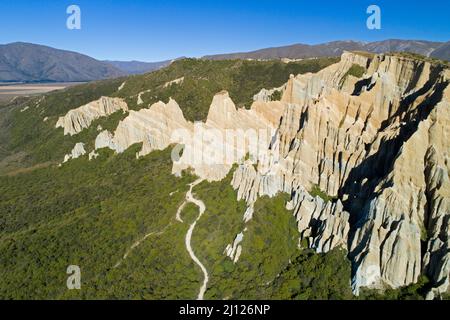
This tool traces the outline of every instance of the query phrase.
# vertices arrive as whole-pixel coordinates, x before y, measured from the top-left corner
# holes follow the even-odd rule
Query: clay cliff
[[[345,52],[339,62],[315,74],[293,75],[284,86],[258,93],[250,109],[237,109],[227,92],[220,92],[213,99],[206,122],[191,123],[185,120],[182,110],[173,99],[166,103],[160,102],[139,111],[131,111],[114,132],[102,131],[95,141],[95,149],[107,147],[120,153],[135,143],[144,143],[138,157],[157,149],[164,149],[173,144],[178,144],[178,158],[174,159],[173,174],[189,168],[197,175],[210,181],[223,179],[236,163],[232,184],[237,191],[238,199],[246,200],[248,208],[243,219],[249,222],[254,214],[253,205],[258,197],[287,193],[292,197],[286,205],[297,219],[300,243],[320,252],[326,252],[336,247],[346,248],[353,267],[352,286],[356,295],[361,287],[380,288],[398,288],[418,281],[420,275],[425,274],[432,280],[432,295],[449,291],[450,253],[450,195],[449,172],[450,128],[450,70],[439,64],[395,55],[378,55]],[[87,112],[87,106],[70,112],[57,123],[69,134],[75,134],[90,124],[91,120],[114,110],[127,110],[126,106],[117,101],[103,104],[112,107],[100,113]],[[224,251],[237,263],[236,245]],[[282,92],[281,101],[270,101],[275,90]],[[240,131],[244,132],[243,138],[223,139]]]
[[[307,239],[310,247],[320,252],[328,250],[337,245],[345,246],[353,263],[353,289],[357,294],[360,287],[395,288],[416,282],[423,272],[434,280],[435,291],[443,292],[448,290],[449,272],[449,223],[450,211],[448,174],[449,130],[449,70],[427,62],[387,55],[370,56],[345,53],[341,62],[316,74],[290,78],[282,99],[286,106],[274,144],[279,144],[281,162],[262,165],[271,169],[261,172],[242,164],[235,174],[233,184],[241,196],[251,205],[257,196],[270,195],[282,190],[293,195],[288,207],[294,210],[302,237]],[[319,197],[313,198],[307,191],[315,186],[335,199],[326,203]],[[366,73],[359,79],[347,73],[354,63],[364,68]]]
[[[64,135],[75,135],[84,129],[89,127],[93,121],[102,117],[106,117],[116,112],[121,110],[124,112],[128,111],[127,104],[122,99],[118,98],[103,97],[98,100],[89,103],[76,109],[71,110],[64,116],[59,118],[56,124],[56,128],[60,127],[64,129]]]

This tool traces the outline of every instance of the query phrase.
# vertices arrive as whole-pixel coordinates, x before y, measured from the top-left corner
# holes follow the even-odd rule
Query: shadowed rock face
[[[294,210],[302,237],[309,240],[309,246],[320,252],[327,251],[337,245],[345,245],[354,264],[353,287],[356,294],[360,286],[379,287],[400,287],[417,281],[422,272],[428,274],[441,292],[447,290],[449,273],[449,221],[450,209],[448,173],[449,131],[449,70],[424,62],[388,55],[365,57],[344,53],[341,62],[315,74],[303,75],[290,79],[282,99],[286,106],[274,144],[281,152],[281,162],[260,164],[257,171],[244,164],[236,171],[233,183],[240,197],[252,204],[257,196],[270,195],[282,190],[293,195],[288,207]],[[314,198],[307,193],[316,184],[329,195],[339,197],[332,203],[325,203],[318,197]],[[361,80],[346,73],[354,63],[367,69]]]
[[[449,151],[450,147],[450,70],[427,62],[394,55],[370,55],[345,52],[340,62],[314,74],[292,76],[285,85],[277,89],[283,91],[281,101],[270,101],[267,91],[257,95],[250,110],[238,109],[225,91],[214,96],[206,123],[193,124],[185,120],[181,109],[173,99],[166,104],[160,102],[137,112],[133,111],[121,122],[114,133],[103,132],[97,137],[96,148],[108,147],[120,153],[135,143],[144,142],[139,156],[157,149],[163,149],[174,143],[182,143],[174,133],[180,130],[190,136],[196,126],[212,130],[219,135],[230,129],[268,129],[271,133],[270,139],[258,146],[265,151],[255,160],[252,154],[236,168],[232,182],[239,199],[243,199],[249,204],[244,220],[249,221],[255,213],[252,207],[258,197],[285,192],[292,196],[286,207],[296,216],[301,241],[318,252],[326,252],[338,246],[347,248],[353,267],[353,289],[357,294],[360,287],[395,288],[416,282],[420,274],[427,274],[432,281],[436,292],[446,292],[449,288],[450,255],[449,247],[450,215]],[[174,162],[173,174],[191,168],[200,177],[211,181],[223,179],[232,168],[232,164],[212,165],[190,161],[196,150],[183,142],[185,148],[182,156],[186,161],[182,163]],[[219,149],[220,145],[212,143],[207,148],[207,152]],[[239,147],[232,144],[230,150],[235,153]],[[363,75],[353,72],[363,68]],[[311,192],[314,188],[322,193]]]

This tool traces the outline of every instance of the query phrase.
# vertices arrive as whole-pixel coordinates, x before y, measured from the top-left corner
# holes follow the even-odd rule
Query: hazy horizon
[[[9,32],[0,34],[0,43],[24,42],[44,45],[60,49],[82,53],[99,60],[138,61],[154,62],[182,57],[201,57],[205,55],[251,51],[263,48],[284,46],[300,43],[311,45],[341,40],[348,40],[370,42],[391,39],[421,40],[445,42],[449,41],[450,27],[447,22],[450,3],[441,1],[432,1],[424,8],[419,1],[383,1],[350,0],[345,4],[332,2],[314,3],[307,1],[211,1],[207,2],[195,1],[187,3],[182,1],[148,1],[136,0],[130,3],[120,0],[112,2],[102,0],[96,1],[62,1],[46,3],[36,1],[32,3],[22,0],[4,0],[0,5],[0,27]],[[379,31],[366,29],[367,7],[375,3],[381,8],[382,27]],[[70,30],[66,29],[67,7],[76,3],[81,9],[81,30]]]

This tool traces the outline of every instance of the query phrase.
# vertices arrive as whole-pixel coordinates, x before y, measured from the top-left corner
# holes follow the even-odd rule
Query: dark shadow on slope
[[[372,77],[368,77],[370,78],[363,79],[358,81],[355,85],[354,92],[353,90],[352,96],[359,96],[362,92],[364,87],[365,89],[366,87],[366,91],[370,91],[370,89],[374,86],[370,86],[370,85],[372,82]]]
[[[420,122],[428,118],[435,106],[442,100],[443,92],[449,83],[439,81],[434,85],[427,85],[419,91],[423,94],[428,92],[425,87],[432,91],[428,98],[420,104],[414,109],[407,112],[408,108],[420,95],[416,93],[405,98],[401,103],[400,109],[405,110],[404,118],[402,119],[405,124],[401,126],[398,134],[395,138],[381,142],[378,152],[368,157],[359,165],[351,170],[349,175],[343,186],[339,191],[339,198],[342,198],[344,194],[348,194],[348,199],[343,201],[344,209],[350,213],[350,230],[348,240],[348,248],[350,248],[355,236],[355,231],[367,221],[366,213],[366,205],[378,196],[381,191],[377,192],[374,190],[386,176],[392,171],[395,161],[400,154],[403,146],[417,130]],[[357,262],[354,257],[365,249],[360,245],[351,252],[349,251],[348,257],[352,262],[352,278],[354,277],[357,266],[364,257],[364,253]],[[384,181],[385,185],[381,186],[380,190],[387,188],[393,183],[390,181]],[[365,234],[366,239],[370,234]],[[366,243],[366,241],[362,241],[360,244]]]
[[[423,87],[407,96],[401,101],[399,107],[394,114],[389,116],[389,118],[382,122],[379,132],[384,130],[398,118],[407,113],[409,108],[416,99],[430,91],[439,81],[439,79],[443,70],[443,66],[439,66],[434,68],[430,71],[430,77]],[[407,89],[408,92],[412,89]],[[403,120],[408,122],[408,119]],[[418,81],[417,79],[413,81]]]
[[[425,86],[415,93],[402,100],[399,108],[403,113],[398,112],[394,117],[404,115],[402,119],[402,125],[397,136],[392,139],[382,141],[378,150],[378,152],[368,157],[359,165],[351,170],[347,179],[339,192],[339,198],[342,198],[344,194],[350,195],[344,203],[344,208],[350,212],[350,220],[351,230],[354,230],[356,225],[360,219],[364,217],[362,210],[365,204],[378,196],[375,189],[382,179],[386,177],[388,173],[392,171],[393,164],[398,156],[403,145],[416,132],[421,121],[425,120],[434,108],[436,104],[442,100],[443,93],[449,82],[440,82],[437,78],[440,74],[435,74]],[[432,92],[425,101],[418,105],[415,109],[407,111],[413,102],[422,95],[431,91]],[[385,122],[384,128],[388,127],[388,122]],[[430,83],[434,79],[434,85]]]

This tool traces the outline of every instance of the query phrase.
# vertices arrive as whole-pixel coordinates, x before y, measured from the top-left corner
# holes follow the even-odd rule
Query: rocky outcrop
[[[263,89],[253,97],[253,101],[268,102],[273,101],[273,95],[278,92],[281,96],[282,95],[286,87],[286,85],[284,85],[278,88],[274,88],[269,90],[267,89]]]
[[[292,200],[288,203],[287,208],[292,209],[297,220],[298,228],[302,239],[306,239],[308,247],[315,249],[318,253],[327,252],[336,247],[346,247],[350,228],[349,221],[349,213],[344,210],[342,203],[338,200],[337,202],[325,201],[318,196],[314,197],[300,187],[293,192]]]
[[[125,81],[119,86],[117,91],[121,91],[125,86],[126,85],[126,81]]]
[[[185,147],[181,159],[174,163],[174,174],[191,167],[194,173],[210,181],[215,181],[224,179],[234,164],[243,160],[247,156],[257,160],[265,155],[276,127],[279,121],[284,106],[279,102],[272,102],[267,105],[255,102],[250,110],[236,108],[228,93],[224,91],[215,95],[212,101],[206,123],[195,123],[193,135],[189,136],[183,135],[181,142]]]
[[[138,95],[137,100],[137,104],[138,106],[144,104],[144,102],[142,98],[143,95],[147,93],[151,92],[151,90],[147,90],[140,92]]]
[[[339,62],[317,73],[292,76],[284,86],[281,101],[269,101],[272,93],[264,90],[257,95],[251,109],[237,109],[227,92],[220,92],[213,99],[206,122],[193,123],[186,121],[180,108],[174,100],[156,103],[149,108],[130,112],[113,133],[102,131],[96,139],[96,149],[107,147],[121,153],[134,143],[144,143],[139,156],[177,143],[179,147],[174,157],[173,174],[180,174],[182,170],[189,169],[202,178],[210,181],[223,179],[235,163],[239,164],[233,174],[232,185],[237,191],[238,199],[246,200],[248,207],[243,218],[246,223],[255,215],[254,203],[261,196],[274,196],[281,191],[292,196],[287,205],[297,219],[300,243],[319,252],[326,252],[337,247],[346,247],[353,265],[352,285],[356,295],[361,287],[396,288],[416,282],[421,274],[426,274],[433,282],[432,296],[449,290],[450,252],[449,248],[450,216],[449,154],[450,146],[450,71],[441,65],[395,55],[374,55],[345,52]],[[240,240],[225,248],[225,253],[234,261],[239,255]],[[353,72],[355,65],[364,70],[362,77]]]
[[[144,156],[154,150],[161,150],[166,148],[171,144],[178,144],[183,146],[183,152],[179,159],[174,162],[173,173],[180,174],[184,169],[192,168],[197,175],[210,181],[222,180],[228,173],[233,164],[242,159],[250,152],[256,159],[260,150],[267,150],[269,144],[276,126],[279,122],[284,105],[279,102],[272,102],[267,105],[255,102],[250,110],[236,108],[226,91],[217,94],[213,99],[206,123],[191,123],[186,120],[178,104],[171,98],[167,104],[161,102],[155,103],[150,108],[137,111],[130,111],[129,116],[120,122],[114,134],[104,131],[97,136],[95,144],[96,149],[107,147],[120,153],[136,143],[143,143],[143,147],[137,156]]]
[[[145,155],[154,150],[161,150],[166,148],[171,144],[177,142],[171,138],[175,130],[184,130],[192,131],[192,125],[186,121],[178,104],[172,99],[166,104],[160,102],[153,104],[150,108],[137,111],[131,110],[128,116],[120,122],[117,128],[113,134],[107,131],[101,132],[97,137],[95,143],[95,148],[99,149],[107,147],[119,153],[124,151],[134,144],[143,143],[143,147],[139,155]]]
[[[239,259],[242,252],[242,246],[239,244],[243,241],[244,237],[244,233],[239,233],[236,237],[233,243],[228,245],[227,246],[224,252],[234,263],[237,263]]]
[[[166,88],[171,86],[174,85],[182,84],[184,81],[184,77],[183,77],[170,81],[166,83],[165,83],[163,87]]]
[[[393,55],[373,56],[345,53],[340,62],[317,73],[292,77],[287,84],[282,100],[286,105],[281,122],[271,147],[279,148],[279,160],[275,161],[269,157],[255,168],[250,165],[241,165],[234,174],[233,185],[238,190],[238,197],[244,199],[251,205],[259,196],[287,192],[293,196],[288,206],[296,215],[301,236],[308,242],[308,246],[324,253],[338,245],[347,247],[353,263],[353,287],[356,294],[360,287],[395,288],[416,282],[421,274],[428,274],[439,292],[448,291],[449,263],[448,151],[449,123],[449,71],[441,66]],[[318,197],[313,198],[307,193],[315,185],[325,193],[339,199],[325,203]],[[365,75],[359,79],[348,73],[354,63],[366,69]]]
[[[85,147],[84,143],[77,143],[74,147],[70,154],[67,154],[64,159],[63,163],[65,163],[71,159],[76,159],[86,154]]]
[[[96,138],[95,143],[95,149],[98,150],[96,149],[108,148],[112,150],[117,150],[118,148],[113,141],[114,137],[108,130],[105,130],[100,133]]]
[[[64,129],[64,135],[74,135],[89,127],[93,121],[102,117],[105,117],[121,110],[124,112],[128,111],[127,105],[123,99],[117,98],[103,97],[98,100],[91,102],[76,109],[71,110],[64,116],[59,118],[56,124],[56,128],[60,127]]]

